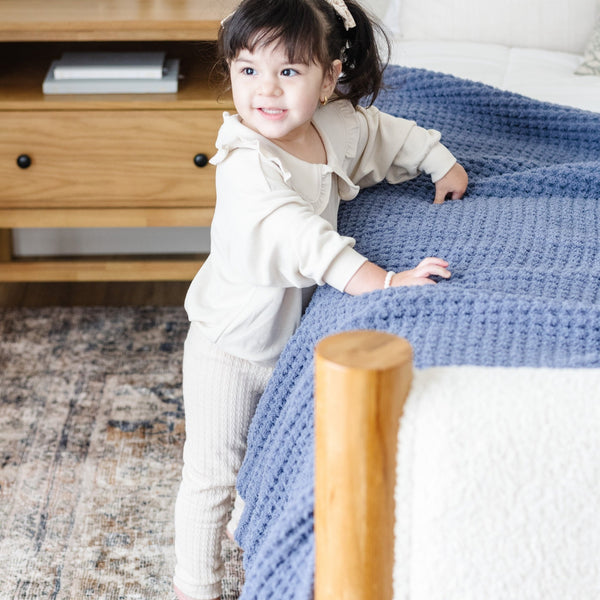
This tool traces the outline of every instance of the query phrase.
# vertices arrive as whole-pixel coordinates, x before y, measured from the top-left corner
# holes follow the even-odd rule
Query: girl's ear
[[[335,59],[332,63],[329,69],[325,73],[323,81],[322,90],[322,96],[327,97],[331,96],[337,84],[337,82],[342,71],[342,63],[339,59]]]

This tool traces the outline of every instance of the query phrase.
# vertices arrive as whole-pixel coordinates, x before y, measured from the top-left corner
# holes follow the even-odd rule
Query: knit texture
[[[352,298],[326,286],[318,289],[295,336],[291,339],[260,402],[250,430],[248,450],[237,484],[247,504],[237,534],[245,552],[246,583],[241,599],[308,600],[312,595],[314,568],[313,511],[313,348],[322,337],[345,330],[369,328],[388,331],[410,339],[417,367],[452,365],[559,367],[600,367],[600,115],[544,103],[450,76],[425,71],[390,67],[386,74],[387,89],[376,102],[380,109],[442,132],[443,140],[470,174],[470,186],[464,199],[433,206],[434,188],[426,176],[398,186],[383,183],[362,192],[357,199],[340,207],[339,232],[356,237],[356,249],[384,268],[398,271],[414,267],[424,257],[434,255],[448,259],[453,276],[435,286],[396,288]]]
[[[245,452],[247,431],[258,401],[272,372],[271,368],[255,364],[226,353],[204,338],[202,330],[192,323],[185,345],[183,361],[183,389],[186,439],[183,452],[184,463],[181,482],[175,506],[175,550],[176,560],[174,583],[185,594],[194,599],[213,599],[221,594],[225,566],[221,556],[221,544],[233,506],[236,477]]]

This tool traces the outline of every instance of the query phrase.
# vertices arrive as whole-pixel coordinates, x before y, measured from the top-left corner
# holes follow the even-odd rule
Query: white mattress
[[[580,55],[561,52],[523,48],[513,48],[501,45],[466,42],[394,41],[391,63],[433,70],[480,82],[537,99],[592,111],[600,112],[600,77],[574,75],[574,71],[583,59]]]

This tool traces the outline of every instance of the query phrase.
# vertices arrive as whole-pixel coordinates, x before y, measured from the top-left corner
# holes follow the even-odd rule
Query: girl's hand
[[[419,263],[414,269],[397,273],[391,278],[390,287],[424,285],[435,284],[435,282],[428,277],[435,275],[446,279],[450,278],[451,274],[447,269],[449,263],[442,259],[435,257],[428,257]]]
[[[462,198],[466,190],[468,183],[468,176],[464,168],[457,162],[448,172],[447,174],[435,183],[436,190],[435,195],[434,204],[440,204],[444,202],[446,198],[450,195],[451,199],[458,199]]]
[[[437,276],[447,279],[452,275],[447,269],[448,261],[435,257],[428,257],[421,261],[414,269],[395,273],[390,280],[390,287],[436,284],[434,280],[428,279],[432,276]],[[356,272],[345,287],[344,291],[352,295],[357,295],[383,288],[386,277],[386,271],[374,263],[367,261]]]

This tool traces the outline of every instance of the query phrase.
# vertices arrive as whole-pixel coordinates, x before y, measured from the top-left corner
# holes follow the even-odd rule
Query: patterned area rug
[[[180,475],[184,425],[181,391],[181,355],[188,324],[182,308],[49,308],[45,309],[0,309],[0,600],[37,599],[172,600],[173,510]],[[227,566],[223,600],[235,600],[239,595],[243,581],[240,550],[225,539],[223,549]]]

